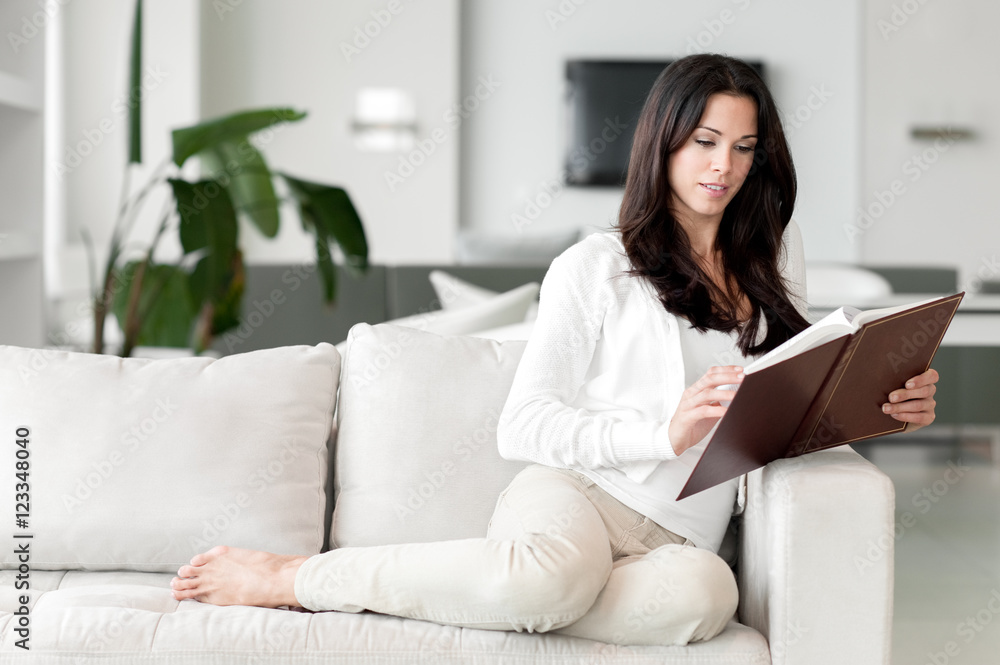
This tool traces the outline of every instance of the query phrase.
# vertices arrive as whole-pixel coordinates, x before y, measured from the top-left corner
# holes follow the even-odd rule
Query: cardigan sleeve
[[[604,319],[612,307],[614,271],[608,269],[607,254],[594,253],[586,241],[571,248],[552,263],[542,283],[538,316],[499,420],[497,436],[500,453],[504,458],[540,463],[555,467],[584,469],[616,468],[636,482],[642,482],[662,460],[676,458],[667,436],[668,423],[652,420],[625,420],[608,413],[571,406],[583,385],[601,334]]]

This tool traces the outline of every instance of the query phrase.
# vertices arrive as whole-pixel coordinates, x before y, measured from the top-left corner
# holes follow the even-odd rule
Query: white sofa
[[[0,347],[0,495],[7,525],[0,568],[0,663],[571,663],[888,664],[892,602],[893,490],[886,476],[847,447],[777,462],[748,476],[745,512],[734,520],[728,543],[736,567],[741,597],[738,615],[716,639],[683,647],[625,647],[565,636],[462,629],[374,614],[315,613],[248,607],[219,607],[172,599],[168,585],[173,571],[193,554],[218,543],[311,555],[329,547],[483,536],[498,493],[522,466],[498,458],[494,427],[525,343],[439,335],[388,325],[354,327],[343,362],[332,346],[290,347],[225,357],[150,361]],[[18,449],[29,476],[28,529],[15,522]],[[28,561],[21,570],[15,546],[30,541]],[[656,611],[655,592],[635,615]],[[18,590],[19,575],[31,588]]]

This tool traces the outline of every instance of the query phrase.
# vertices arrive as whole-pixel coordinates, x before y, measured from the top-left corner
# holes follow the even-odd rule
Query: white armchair
[[[772,664],[889,664],[893,602],[894,488],[888,477],[849,447],[844,447],[777,461],[749,475],[746,507],[742,518],[738,580],[740,591],[740,621],[760,632],[768,640]]]
[[[844,305],[863,306],[883,299],[892,294],[892,287],[888,280],[877,273],[855,265],[832,263],[806,263],[807,300],[810,306],[823,308],[830,307],[836,308]]]

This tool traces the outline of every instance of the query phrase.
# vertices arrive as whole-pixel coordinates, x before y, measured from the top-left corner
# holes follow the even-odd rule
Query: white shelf
[[[43,91],[41,86],[0,70],[0,105],[39,113],[43,107]]]
[[[36,348],[45,344],[44,246],[42,229],[45,217],[45,168],[46,72],[48,50],[58,43],[49,39],[50,25],[6,49],[0,56],[0,200],[3,206],[0,216],[0,282],[4,287],[0,292],[0,308],[5,314],[0,321],[0,343]],[[25,21],[33,21],[42,0],[1,0],[0,5],[0,23],[19,33]]]
[[[35,258],[40,258],[42,254],[42,248],[41,239],[35,235],[17,231],[0,231],[0,261],[4,261]]]

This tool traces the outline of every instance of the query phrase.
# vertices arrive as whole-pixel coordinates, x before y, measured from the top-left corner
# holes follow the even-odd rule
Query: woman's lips
[[[700,187],[712,197],[715,198],[721,198],[728,192],[729,187],[725,185],[714,183],[699,183]]]

